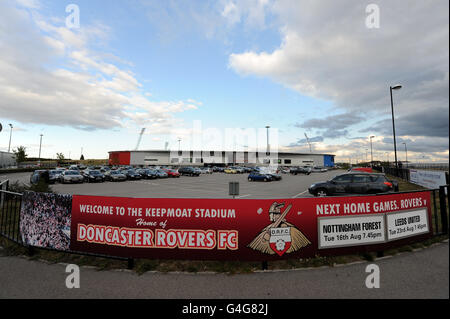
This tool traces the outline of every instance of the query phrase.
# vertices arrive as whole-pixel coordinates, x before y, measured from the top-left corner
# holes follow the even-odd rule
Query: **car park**
[[[196,170],[192,167],[182,167],[178,169],[179,174],[183,176],[200,176],[200,172]]]
[[[253,172],[248,175],[248,181],[262,181],[266,182],[274,180],[273,179],[273,178],[270,174],[266,174],[257,172]]]
[[[328,181],[315,183],[310,186],[308,190],[311,195],[318,196],[323,196],[343,194],[369,194],[384,193],[392,191],[398,191],[398,183],[395,181],[390,181],[383,173],[372,173],[356,172],[358,173],[348,172],[350,173],[341,174]]]
[[[119,170],[112,170],[107,174],[105,174],[105,179],[113,182],[124,181],[126,181],[128,177]]]
[[[84,182],[84,178],[78,170],[67,170],[63,172],[62,172],[59,178],[59,182],[64,184],[67,183],[82,183]]]
[[[84,176],[85,180],[85,182],[104,182],[105,180],[105,176],[98,170],[86,170],[81,174]]]

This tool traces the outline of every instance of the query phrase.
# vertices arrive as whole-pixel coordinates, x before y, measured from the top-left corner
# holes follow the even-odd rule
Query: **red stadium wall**
[[[112,165],[130,165],[130,161],[131,155],[129,151],[125,151],[123,152],[110,152],[109,157],[109,164]]]

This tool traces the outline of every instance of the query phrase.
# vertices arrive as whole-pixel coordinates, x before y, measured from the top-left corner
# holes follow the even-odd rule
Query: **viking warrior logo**
[[[282,213],[281,209],[286,204],[274,202],[269,209],[269,217],[271,224],[264,228],[252,242],[248,246],[248,247],[266,254],[277,254],[281,256],[285,253],[289,253],[294,252],[312,243],[303,235],[303,233],[292,224],[288,223],[285,218],[292,207],[291,203]]]

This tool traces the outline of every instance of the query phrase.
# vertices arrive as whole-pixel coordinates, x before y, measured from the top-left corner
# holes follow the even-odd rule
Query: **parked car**
[[[242,167],[238,166],[234,166],[230,168],[235,170],[237,170],[235,171],[239,174],[241,174],[245,173],[245,169]]]
[[[202,174],[212,174],[213,172],[214,171],[210,168],[206,167],[202,168],[200,170]]]
[[[308,191],[315,196],[322,196],[342,194],[370,194],[383,193],[393,191],[398,191],[398,183],[395,181],[390,181],[383,173],[370,173],[358,172],[356,173],[350,172],[348,173],[342,174],[335,177],[329,181],[314,183],[309,187]]]
[[[231,174],[236,174],[238,173],[237,170],[232,167],[229,167],[224,169],[224,173]]]
[[[179,174],[183,176],[185,175],[188,176],[199,176],[200,174],[199,172],[192,167],[182,167],[178,169]]]
[[[133,180],[140,180],[142,178],[140,174],[139,174],[133,169],[126,169],[121,171],[121,173],[122,173],[128,178],[126,179]]]
[[[311,167],[294,167],[290,168],[289,172],[294,175],[301,174],[310,175],[312,171]]]
[[[318,166],[316,166],[312,168],[312,172],[327,172],[328,170],[326,168]]]
[[[253,172],[248,175],[248,181],[262,181],[266,182],[274,180],[273,179],[271,175],[257,172]]]
[[[374,172],[372,171],[374,170],[370,167],[357,167],[355,168],[351,168],[351,171],[360,171],[370,173]]]
[[[59,179],[60,176],[63,171],[63,170],[52,169],[54,170],[48,170],[49,174],[49,183],[52,184],[56,183]]]
[[[156,179],[157,177],[157,173],[150,169],[137,169],[136,172],[141,175],[142,178],[145,179]]]
[[[40,180],[44,180],[47,184],[54,183],[55,181],[56,180],[51,180],[51,176],[48,170],[36,170],[31,174],[30,179],[30,184],[38,184]]]
[[[105,176],[98,170],[87,170],[82,173],[85,179],[85,182],[104,182],[105,180]]]
[[[281,174],[275,173],[269,173],[266,175],[270,175],[272,179],[272,180],[277,181],[283,180],[282,179],[282,178]]]
[[[127,176],[120,171],[118,170],[112,170],[107,174],[105,174],[106,181],[107,180],[114,182],[121,181],[125,181],[127,180]]]
[[[63,172],[62,172],[59,178],[59,182],[62,183],[82,183],[84,182],[84,178],[78,170],[67,170]]]
[[[156,174],[157,178],[167,178],[169,177],[167,173],[162,169],[155,169],[154,171]]]
[[[168,176],[169,177],[176,177],[176,178],[180,177],[180,173],[177,170],[173,169],[167,169],[163,171],[165,171],[165,172]]]

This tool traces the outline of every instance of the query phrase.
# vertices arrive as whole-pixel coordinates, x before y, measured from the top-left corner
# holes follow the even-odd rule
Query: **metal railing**
[[[388,174],[392,176],[398,177],[404,180],[409,182],[410,180],[409,168],[404,168],[388,167],[384,167],[384,173]]]
[[[8,179],[5,181],[0,183],[0,235],[10,240],[20,244],[22,243],[19,226],[20,224],[20,214],[22,199],[22,194],[8,191],[9,183]]]
[[[34,248],[23,243],[20,231],[20,214],[22,202],[22,194],[14,192],[8,191],[9,181],[0,182],[0,236],[8,239],[20,245],[27,246],[31,255]],[[433,236],[448,235],[449,231],[449,218],[448,218],[450,202],[450,185],[445,185],[437,189],[429,190],[433,203],[431,207],[433,219],[433,232]],[[134,260],[131,258],[116,257],[75,251],[65,251],[60,252],[98,257],[124,260],[128,260],[128,268],[133,268]],[[61,251],[56,249],[37,247],[46,250]]]
[[[0,237],[3,237],[18,244],[28,248],[28,254],[32,255],[35,247],[28,245],[23,242],[20,230],[20,217],[23,194],[9,191],[9,181],[7,180],[0,183]],[[40,249],[54,251],[87,256],[106,258],[128,261],[128,268],[133,268],[134,263],[134,259],[115,256],[110,256],[99,254],[66,250],[59,250],[54,248],[36,247]]]

